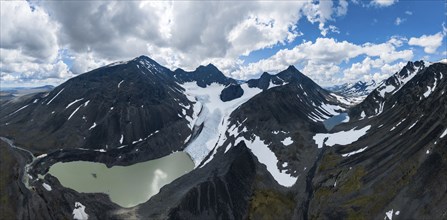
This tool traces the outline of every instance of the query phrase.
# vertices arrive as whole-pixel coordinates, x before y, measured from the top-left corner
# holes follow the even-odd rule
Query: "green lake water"
[[[147,201],[151,197],[159,192],[160,188],[181,176],[189,172],[194,168],[194,164],[188,155],[183,152],[176,152],[162,158],[157,159],[128,166],[115,166],[108,168],[102,163],[78,161],[64,163],[60,162],[53,165],[49,168],[49,173],[57,178],[64,187],[70,188],[79,192],[90,193],[105,193],[109,195],[111,201],[123,207],[131,207]]]

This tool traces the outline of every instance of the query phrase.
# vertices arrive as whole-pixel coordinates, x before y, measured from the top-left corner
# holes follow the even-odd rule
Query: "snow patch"
[[[411,125],[408,129],[409,130],[413,128],[418,122],[418,119],[416,122]]]
[[[324,146],[322,145],[333,146],[337,144],[340,145],[345,145],[350,144],[356,141],[361,137],[364,136],[371,127],[370,125],[358,130],[353,129],[346,131],[342,131],[334,133],[317,133],[313,138],[313,139],[318,146],[318,148],[322,148]]]
[[[43,158],[47,156],[47,154],[42,154],[36,157],[36,159],[38,159]]]
[[[362,111],[360,116],[361,116],[362,119],[366,117],[366,115],[364,111]]]
[[[88,219],[88,214],[85,213],[85,206],[83,205],[79,202],[75,202],[75,208],[72,213],[74,219],[79,220],[84,220]]]
[[[52,190],[51,186],[45,183],[43,183],[42,186],[48,191],[52,191]]]
[[[385,97],[386,92],[387,93],[390,93],[396,89],[393,85],[388,85],[385,87],[380,88],[379,92],[381,97]]]
[[[264,164],[269,172],[279,184],[283,186],[290,187],[294,185],[298,178],[299,177],[294,177],[279,170],[277,166],[278,160],[276,156],[264,142],[258,136],[254,136],[256,137],[251,141],[245,140],[247,146],[252,152],[256,157],[260,163]]]
[[[119,143],[120,141],[120,144],[122,144],[124,139],[124,137],[122,133]]]
[[[353,151],[349,153],[345,154],[342,154],[343,157],[348,157],[362,152],[368,148],[366,147],[360,149],[359,150]]]
[[[445,130],[444,131],[441,135],[440,138],[444,138],[447,134],[447,129]]]
[[[72,105],[78,102],[83,100],[83,98],[79,99],[77,99],[74,101],[68,104],[65,109],[67,109]]]
[[[389,220],[392,220],[393,216],[393,209],[387,212],[386,213],[386,218],[387,216]]]
[[[121,84],[125,81],[123,80],[122,80],[118,83],[117,87],[120,88]]]
[[[97,125],[94,121],[93,125],[87,130],[91,130],[97,126]]]
[[[392,131],[396,128],[403,122],[407,119],[405,118],[399,122],[394,126],[392,127],[390,131]]]
[[[347,105],[352,105],[353,103],[349,101],[344,97],[336,94],[335,93],[331,93],[332,96],[336,98],[339,102]]]
[[[291,137],[288,137],[286,138],[282,141],[281,141],[284,146],[288,146],[292,144],[293,143],[293,139],[292,141]]]
[[[49,102],[46,104],[49,105],[62,91],[66,88],[62,88]]]
[[[29,106],[29,105],[29,104],[22,107],[10,114],[7,116],[10,116],[24,109]]]
[[[320,109],[321,109],[326,112],[332,115],[337,115],[340,113],[335,110],[345,110],[345,109],[339,106],[335,105],[328,104],[324,103],[322,103],[321,107],[320,105]]]
[[[70,120],[75,113],[79,110],[82,105],[81,105],[77,107],[68,118],[67,120]]]

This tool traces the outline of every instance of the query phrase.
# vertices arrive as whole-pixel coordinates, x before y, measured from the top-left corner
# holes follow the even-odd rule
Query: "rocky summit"
[[[113,63],[74,77],[54,88],[48,88],[2,100],[0,110],[1,219],[305,219],[446,219],[447,199],[445,191],[447,178],[447,63],[408,62],[402,69],[381,82],[346,84],[327,91],[293,66],[274,74],[264,72],[259,78],[241,81],[226,77],[215,65],[200,66],[192,72],[179,69],[172,71],[146,56],[141,56],[128,61]],[[80,179],[95,181],[106,176],[105,171],[114,168],[131,167],[136,170],[141,164],[150,161],[160,168],[154,170],[153,179],[135,181],[131,175],[107,181],[112,187],[102,191],[103,185],[78,187]],[[117,204],[107,190],[114,190],[113,185],[121,180],[126,184],[142,184],[152,192],[145,200],[126,207]],[[193,168],[167,182],[170,172],[165,164],[154,163],[159,159],[180,152],[185,153]],[[59,176],[55,170],[61,164],[76,166],[81,162],[102,163],[104,170],[89,170],[89,164],[79,165],[79,172]],[[185,165],[178,161],[168,161],[172,170]],[[362,97],[358,103],[351,100],[357,97]]]

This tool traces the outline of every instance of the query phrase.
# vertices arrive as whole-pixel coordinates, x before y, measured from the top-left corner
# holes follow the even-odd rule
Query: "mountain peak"
[[[272,75],[267,72],[263,72],[260,78],[271,77]]]
[[[289,65],[287,69],[287,70],[292,71],[298,71],[299,72],[298,68],[297,70],[296,67],[293,65]]]
[[[223,74],[216,66],[210,63],[205,66],[201,65],[198,67],[197,67],[195,71],[205,71],[209,72],[213,74],[218,73]]]
[[[142,56],[139,56],[133,59],[133,61],[140,62],[144,62],[154,64],[160,65],[160,64],[156,62],[156,61],[145,55],[140,55]]]

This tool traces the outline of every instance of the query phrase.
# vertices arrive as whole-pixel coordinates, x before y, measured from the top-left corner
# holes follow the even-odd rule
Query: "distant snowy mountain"
[[[329,87],[327,89],[333,92],[335,92],[347,97],[357,97],[366,96],[377,87],[377,83],[373,80],[369,82],[367,82],[359,81],[355,83],[347,83],[340,85]]]

